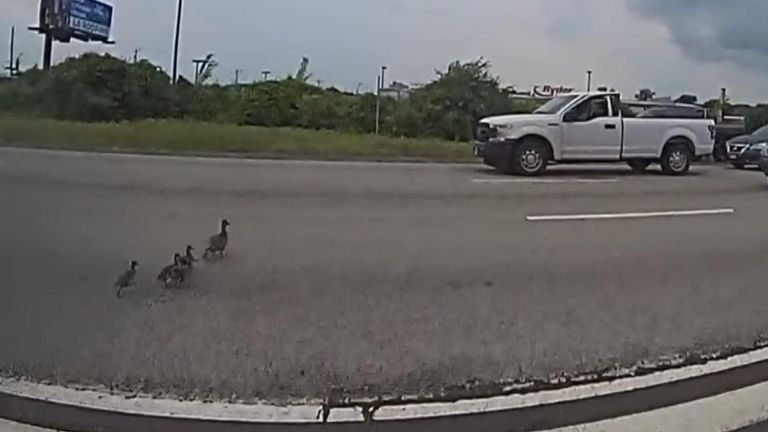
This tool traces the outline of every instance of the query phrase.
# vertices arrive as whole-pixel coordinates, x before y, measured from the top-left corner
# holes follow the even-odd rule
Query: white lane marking
[[[250,421],[266,421],[282,423],[315,423],[320,401],[309,401],[302,405],[277,406],[259,402],[251,405],[210,403],[152,399],[148,397],[127,398],[98,391],[85,391],[18,380],[0,378],[0,392],[35,399],[70,405],[118,412],[192,419]],[[716,373],[768,360],[768,348],[762,348],[751,352],[703,364],[664,371],[642,376],[577,386],[569,388],[536,393],[511,395],[480,399],[470,399],[449,403],[417,404],[381,407],[376,413],[375,420],[411,419],[498,411],[584,399],[645,388]],[[359,421],[361,417],[360,411],[352,408],[332,410],[329,422]]]
[[[636,432],[659,431],[682,431],[715,432],[733,431],[768,419],[768,383],[762,383],[757,385],[712,397],[666,408],[603,421],[551,430],[548,432]]]
[[[502,178],[498,179],[490,178],[473,178],[470,182],[477,184],[497,184],[520,183],[543,184],[556,184],[579,183],[616,183],[620,181],[619,178],[596,178],[592,179],[588,178],[555,178],[537,179],[515,178]]]
[[[671,211],[649,212],[617,213],[587,214],[563,215],[555,215],[527,216],[526,219],[531,222],[568,221],[603,220],[612,219],[625,219],[648,218],[698,216],[705,216],[731,214],[735,213],[735,210],[731,208],[723,209],[691,210],[687,211]]]

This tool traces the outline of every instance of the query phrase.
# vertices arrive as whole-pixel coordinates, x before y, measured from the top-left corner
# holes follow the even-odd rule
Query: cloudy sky
[[[181,73],[192,75],[192,59],[213,51],[221,65],[217,74],[220,81],[232,81],[237,68],[246,80],[256,79],[265,68],[281,76],[295,71],[302,56],[310,57],[313,76],[327,84],[352,89],[362,82],[362,88],[373,88],[379,65],[389,65],[389,78],[410,83],[426,82],[434,76],[434,68],[443,68],[454,59],[469,60],[482,56],[490,60],[503,82],[525,90],[535,84],[569,85],[579,88],[585,87],[585,70],[593,68],[597,84],[613,86],[627,93],[648,86],[663,94],[696,93],[702,99],[715,96],[723,85],[728,88],[733,99],[752,102],[768,100],[768,26],[763,25],[768,13],[768,0],[327,0],[185,0]],[[111,0],[116,7],[113,37],[118,43],[112,47],[77,43],[55,46],[56,60],[87,50],[108,51],[127,58],[138,48],[141,56],[169,69],[171,55],[175,0]],[[0,31],[9,33],[11,24],[23,29],[35,20],[38,0],[0,0]],[[18,37],[17,50],[24,52],[23,63],[29,66],[39,61],[42,46],[40,37],[24,29]],[[1,47],[0,56],[7,59],[7,47]]]

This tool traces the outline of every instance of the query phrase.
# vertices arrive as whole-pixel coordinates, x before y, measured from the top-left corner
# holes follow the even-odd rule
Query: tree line
[[[372,133],[375,127],[376,97],[374,93],[359,94],[311,84],[307,58],[303,59],[296,73],[283,78],[244,84],[223,85],[211,82],[216,63],[212,55],[192,81],[181,77],[175,85],[161,68],[146,60],[130,62],[107,54],[88,53],[68,59],[46,72],[35,68],[22,72],[14,80],[0,81],[0,113],[89,122],[132,121],[146,119],[179,119],[271,127],[292,127],[362,133]],[[395,136],[440,138],[463,142],[472,138],[478,119],[489,115],[531,112],[537,105],[537,101],[515,98],[513,89],[502,87],[487,61],[481,58],[470,62],[453,62],[444,70],[438,70],[431,82],[408,93],[408,98],[381,97],[380,133]],[[745,116],[749,131],[768,123],[768,105],[733,105],[728,102],[726,112]],[[641,100],[654,98],[652,89],[642,89],[634,96]],[[707,107],[715,109],[716,99],[705,103]]]
[[[161,68],[146,60],[131,62],[106,54],[87,53],[64,61],[48,71],[33,69],[23,72],[14,80],[0,83],[0,112],[87,122],[134,121],[144,119],[181,119],[272,127],[293,127],[363,133],[372,133],[375,127],[376,95],[372,93],[357,94],[330,87],[321,87],[310,83],[306,59],[296,74],[279,79],[242,84],[223,85],[210,82],[210,70],[190,81],[181,77],[175,85]],[[537,103],[514,98],[512,90],[501,86],[498,78],[492,74],[490,64],[482,58],[471,62],[453,62],[444,71],[437,71],[433,80],[424,86],[413,90],[405,98],[381,97],[380,132],[387,135],[413,137],[433,137],[459,141],[471,140],[478,119],[489,115],[531,112]]]

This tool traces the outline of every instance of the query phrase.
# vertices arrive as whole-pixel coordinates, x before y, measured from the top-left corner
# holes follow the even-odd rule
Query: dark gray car
[[[748,165],[757,165],[761,163],[761,152],[768,147],[768,124],[749,135],[736,136],[727,142],[727,153],[729,162],[735,167],[741,169]]]

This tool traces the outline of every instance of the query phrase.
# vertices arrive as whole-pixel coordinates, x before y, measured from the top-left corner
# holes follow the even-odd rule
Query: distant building
[[[388,97],[392,97],[398,99],[403,99],[409,97],[411,92],[417,88],[401,82],[393,81],[390,86],[382,89],[381,92],[382,96]]]

